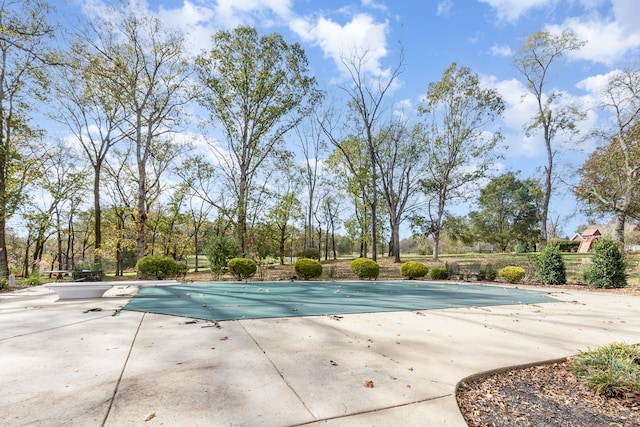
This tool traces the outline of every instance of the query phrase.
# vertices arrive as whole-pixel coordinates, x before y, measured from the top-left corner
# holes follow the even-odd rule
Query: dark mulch
[[[578,381],[568,368],[568,361],[510,370],[461,383],[458,389],[457,400],[462,413],[470,427],[550,427],[555,426],[569,427],[640,426],[640,396],[632,394],[619,398],[608,398],[594,393]]]

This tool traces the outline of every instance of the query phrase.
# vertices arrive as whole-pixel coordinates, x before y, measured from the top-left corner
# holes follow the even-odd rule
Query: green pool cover
[[[217,321],[245,319],[348,314],[357,313],[422,310],[476,306],[487,306],[557,302],[543,292],[493,286],[458,284],[440,284],[411,281],[333,282],[284,282],[229,282],[195,283],[141,288],[138,293],[123,309]]]

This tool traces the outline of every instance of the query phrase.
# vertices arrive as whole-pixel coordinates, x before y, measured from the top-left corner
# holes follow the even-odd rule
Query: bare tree
[[[418,141],[407,128],[405,122],[401,120],[395,120],[378,134],[379,143],[376,152],[376,164],[379,169],[383,192],[387,205],[391,232],[390,253],[394,258],[394,262],[400,263],[400,226],[405,216],[410,199],[419,189],[418,183],[420,177],[419,166],[423,159]]]
[[[367,71],[367,64],[371,57],[372,51],[366,50],[360,52],[356,51],[352,56],[342,58],[342,62],[350,78],[351,86],[342,88],[349,98],[349,106],[353,114],[353,118],[356,124],[356,138],[362,138],[366,145],[369,158],[370,175],[369,173],[370,186],[372,190],[369,194],[369,206],[371,218],[371,239],[372,259],[377,260],[377,243],[378,235],[377,224],[378,202],[378,175],[376,155],[378,149],[376,135],[381,129],[384,107],[383,101],[392,88],[394,83],[402,71],[404,64],[401,56],[398,65],[387,74],[381,74],[372,77]],[[323,122],[323,128],[331,143],[343,152],[346,157],[348,153],[343,148],[343,138],[333,134],[330,130],[330,126]],[[362,182],[362,190],[366,186]]]
[[[527,129],[528,134],[537,128],[542,130],[547,156],[543,189],[544,193],[540,216],[540,246],[545,247],[548,238],[547,225],[550,200],[553,187],[554,159],[556,152],[554,141],[559,131],[574,132],[576,123],[584,117],[574,106],[561,106],[556,103],[561,94],[557,91],[546,93],[550,67],[567,53],[581,48],[584,44],[572,32],[566,31],[559,35],[554,35],[548,32],[539,32],[530,36],[515,58],[514,63],[520,74],[525,78],[528,90],[533,94],[537,102],[537,111]]]
[[[632,69],[616,71],[611,74],[604,90],[602,108],[612,113],[614,126],[610,130],[597,133],[608,141],[607,145],[599,148],[590,156],[581,169],[581,180],[575,191],[576,195],[590,205],[593,211],[602,214],[613,214],[615,218],[615,239],[624,244],[624,228],[628,217],[640,217],[640,71]]]

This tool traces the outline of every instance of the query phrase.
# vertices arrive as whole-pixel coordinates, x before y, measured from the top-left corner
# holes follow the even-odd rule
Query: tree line
[[[47,250],[51,269],[67,270],[81,263],[114,262],[117,275],[146,254],[160,253],[179,259],[202,252],[203,247],[229,238],[241,255],[262,258],[275,255],[283,264],[287,255],[312,250],[332,258],[345,248],[345,233],[363,257],[377,258],[382,241],[395,261],[400,262],[400,224],[409,221],[415,233],[434,239],[433,257],[437,259],[442,234],[494,243],[503,250],[515,242],[546,245],[549,204],[554,189],[556,140],[575,132],[585,112],[559,101],[561,94],[548,90],[548,72],[563,55],[584,45],[571,32],[558,35],[542,32],[530,36],[513,61],[538,105],[527,131],[541,134],[548,154],[543,176],[519,180],[513,171],[494,178],[503,139],[498,123],[505,106],[497,90],[484,87],[477,73],[454,62],[444,70],[440,81],[430,83],[415,116],[394,110],[389,98],[406,65],[401,52],[395,66],[380,74],[369,70],[370,51],[345,52],[341,62],[348,78],[331,93],[321,90],[300,44],[287,42],[279,33],[260,35],[254,27],[217,31],[200,55],[187,56],[184,36],[131,4],[112,9],[106,18],[95,17],[72,32],[52,22],[53,12],[47,1],[3,1],[0,10],[0,277],[5,277],[20,264],[23,275],[41,268]],[[636,70],[618,71],[609,81],[603,108],[613,112],[615,127],[592,132],[602,143],[580,170],[581,181],[574,191],[592,213],[614,214],[618,225],[638,215],[638,126],[640,77]],[[482,208],[461,219],[450,214],[452,205],[475,202]],[[19,237],[7,225],[12,218],[23,222],[28,235]],[[43,117],[60,127],[59,135],[40,126]]]

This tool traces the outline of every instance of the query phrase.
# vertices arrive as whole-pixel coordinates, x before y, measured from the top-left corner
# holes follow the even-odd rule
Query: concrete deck
[[[179,317],[116,310],[126,303],[136,288],[116,287],[99,299],[57,301],[57,294],[40,286],[0,295],[0,364],[3,370],[0,385],[0,425],[15,426],[301,426],[426,426],[465,426],[453,395],[457,382],[468,375],[501,367],[562,357],[615,341],[640,342],[640,297],[555,289],[551,295],[561,301],[554,303],[365,314],[230,321],[215,323]],[[371,380],[373,388],[362,385]]]

